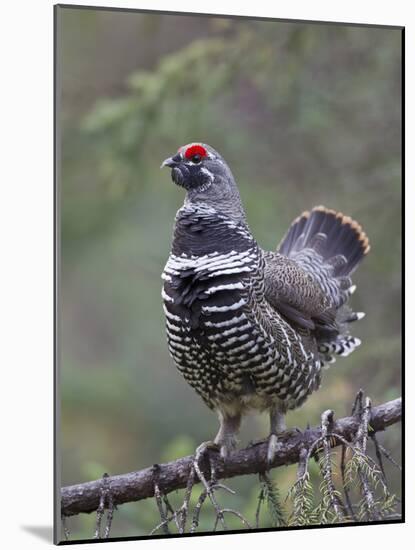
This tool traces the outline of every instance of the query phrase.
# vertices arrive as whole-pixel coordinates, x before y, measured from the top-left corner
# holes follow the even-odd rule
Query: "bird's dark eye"
[[[200,154],[196,154],[192,156],[191,159],[193,163],[199,163],[201,160],[201,156]]]

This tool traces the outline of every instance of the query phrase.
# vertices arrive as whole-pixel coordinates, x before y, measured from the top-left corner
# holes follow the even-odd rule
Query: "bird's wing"
[[[304,328],[313,330],[323,325],[329,329],[330,325],[336,331],[335,318],[335,309],[331,301],[312,275],[291,259],[278,253],[265,252],[265,297],[269,304],[288,320]]]

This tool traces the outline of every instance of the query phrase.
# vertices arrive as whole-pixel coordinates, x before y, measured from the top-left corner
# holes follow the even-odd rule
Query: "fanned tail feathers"
[[[355,270],[358,264],[370,249],[369,240],[362,228],[356,221],[340,212],[322,206],[318,206],[301,214],[292,224],[278,247],[278,252],[291,257],[297,252],[306,248],[310,248],[314,250],[334,267],[334,276],[348,276]]]
[[[309,211],[303,212],[292,224],[277,249],[278,252],[296,260],[301,266],[313,275],[332,298],[337,309],[336,320],[340,330],[337,336],[330,338],[322,331],[320,335],[316,335],[322,362],[326,365],[335,361],[335,356],[346,356],[354,350],[362,342],[357,338],[350,336],[348,330],[348,324],[363,318],[364,312],[353,312],[345,303],[357,287],[352,282],[350,276],[370,249],[369,241],[360,224],[342,213],[322,206],[318,206]]]

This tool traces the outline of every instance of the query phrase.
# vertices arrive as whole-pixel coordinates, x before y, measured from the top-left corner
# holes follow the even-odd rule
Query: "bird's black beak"
[[[162,168],[166,166],[172,168],[178,165],[182,159],[181,160],[181,156],[179,153],[174,156],[166,159],[165,159],[161,165],[160,168]]]

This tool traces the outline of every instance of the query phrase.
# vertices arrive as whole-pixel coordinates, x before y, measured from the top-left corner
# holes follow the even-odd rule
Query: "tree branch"
[[[110,492],[114,505],[141,500],[154,496],[155,485],[154,474],[154,466],[139,471],[105,478],[106,490]],[[216,480],[264,472],[267,468],[267,443],[263,442],[232,453],[225,463],[219,459],[215,465]],[[95,512],[99,507],[103,489],[103,479],[61,488],[61,512],[64,517],[78,514]],[[315,427],[296,434],[283,434],[279,439],[279,446],[277,454],[272,465],[272,468],[299,462],[301,451],[312,446],[321,435],[321,427]],[[159,465],[157,469],[157,486],[163,494],[186,487],[193,463],[193,456],[187,456],[165,464]],[[402,414],[402,398],[398,398],[371,409],[370,427],[373,433],[384,430],[388,426],[400,421]],[[355,438],[359,427],[359,421],[357,417],[350,416],[334,421],[330,431],[339,435],[350,442]],[[202,462],[201,469],[207,478],[211,469],[206,459],[206,463]],[[340,441],[336,438],[331,438],[333,447],[339,445]]]

